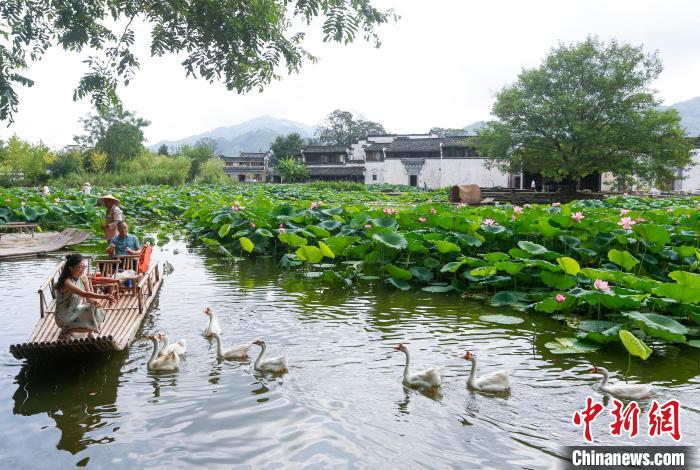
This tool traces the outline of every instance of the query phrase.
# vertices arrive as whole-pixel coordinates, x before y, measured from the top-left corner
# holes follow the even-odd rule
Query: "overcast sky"
[[[316,64],[306,63],[298,75],[287,76],[260,92],[238,95],[219,84],[186,77],[177,57],[153,59],[148,56],[148,36],[138,36],[141,67],[132,83],[120,92],[126,107],[152,122],[145,132],[149,144],[165,139],[178,139],[267,114],[316,126],[334,108],[348,109],[383,124],[389,132],[425,132],[434,126],[461,127],[478,120],[488,119],[495,91],[514,81],[521,68],[537,66],[545,55],[560,42],[582,41],[590,34],[605,40],[614,38],[636,45],[643,44],[647,51],[659,50],[665,68],[655,85],[666,105],[700,96],[700,29],[697,22],[700,15],[700,2],[667,0],[574,0],[494,0],[487,2],[460,0],[374,0],[379,8],[394,8],[402,19],[379,30],[383,44],[379,50],[362,41],[346,46],[322,43],[320,32],[307,36],[307,48],[321,60]],[[0,139],[15,133],[23,138],[57,147],[72,143],[72,137],[82,129],[78,119],[90,111],[90,101],[72,102],[72,92],[85,68],[81,57],[53,49],[41,62],[32,65],[27,74],[37,82],[33,88],[20,90],[20,109],[13,126],[0,128]]]

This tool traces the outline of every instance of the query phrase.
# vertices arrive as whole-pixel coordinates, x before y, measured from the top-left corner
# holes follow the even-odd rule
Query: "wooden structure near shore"
[[[56,290],[55,283],[65,262],[61,262],[54,270],[38,291],[40,307],[40,318],[27,342],[10,346],[10,352],[16,359],[25,359],[62,354],[108,353],[123,350],[131,344],[137,331],[150,308],[163,282],[161,269],[156,261],[139,281],[134,295],[121,294],[117,302],[103,309],[105,316],[99,336],[92,338],[66,339],[59,338],[60,330],[54,319]]]
[[[29,234],[15,235],[4,235],[0,241],[0,260],[27,257],[58,250],[70,245],[81,243],[91,237],[91,233],[73,228],[66,228],[60,233],[54,232],[32,233],[31,237]],[[14,225],[18,228],[22,225]]]

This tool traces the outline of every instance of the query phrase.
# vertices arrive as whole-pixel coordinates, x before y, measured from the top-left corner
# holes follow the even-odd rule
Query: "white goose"
[[[484,375],[477,379],[476,375],[477,359],[476,355],[466,350],[463,359],[468,360],[472,363],[469,377],[467,381],[467,385],[469,389],[486,392],[502,392],[510,390],[509,370],[501,370]]]
[[[164,341],[164,343],[160,350],[158,354],[159,358],[171,352],[175,352],[179,356],[185,355],[187,351],[187,341],[183,338],[174,343],[170,343],[168,335],[164,333],[160,333],[162,334],[157,335],[159,340]]]
[[[219,323],[218,318],[216,314],[210,306],[207,306],[204,311],[204,314],[209,316],[209,323],[207,327],[202,332],[203,336],[211,338],[214,334],[221,334],[221,329]]]
[[[174,371],[178,369],[180,364],[180,358],[175,352],[171,352],[166,355],[161,357],[157,357],[159,347],[158,338],[159,337],[150,335],[146,337],[153,342],[154,349],[147,365],[148,370],[153,371]]]
[[[436,388],[441,386],[441,378],[438,369],[434,368],[413,373],[410,372],[410,355],[408,350],[403,343],[400,343],[393,349],[404,352],[406,356],[406,362],[404,370],[403,379],[404,383],[410,387],[427,388]]]
[[[602,367],[593,366],[591,373],[595,374],[600,373],[603,377],[600,386],[601,390],[619,398],[635,400],[651,396],[653,392],[651,384],[624,384],[612,385],[608,384],[609,374],[608,370]]]
[[[261,351],[254,363],[254,369],[259,371],[276,372],[283,372],[288,370],[288,362],[286,354],[277,357],[269,358],[263,358],[266,348],[266,344],[262,339],[257,339],[252,343],[261,347]]]
[[[235,345],[225,350],[223,350],[220,336],[217,332],[212,335],[215,339],[217,343],[217,356],[221,358],[226,360],[237,359],[248,359],[249,350],[253,344],[252,342]]]

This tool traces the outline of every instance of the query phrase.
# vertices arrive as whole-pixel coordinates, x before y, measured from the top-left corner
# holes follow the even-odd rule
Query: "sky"
[[[316,125],[335,108],[349,110],[384,125],[388,132],[405,133],[427,132],[431,127],[461,127],[476,121],[489,119],[496,91],[515,81],[520,70],[538,66],[550,49],[561,43],[581,42],[589,35],[641,45],[649,52],[658,50],[665,69],[654,85],[666,105],[700,96],[700,30],[697,26],[700,4],[695,0],[605,0],[493,0],[488,2],[464,0],[374,0],[374,4],[381,9],[393,8],[402,18],[379,29],[382,46],[378,49],[360,40],[348,46],[324,43],[317,23],[307,36],[306,47],[321,60],[315,64],[305,62],[300,71],[268,86],[262,91],[240,95],[225,89],[224,85],[186,77],[178,57],[151,58],[148,53],[148,28],[142,25],[137,30],[137,52],[142,65],[129,86],[119,88],[125,107],[152,122],[144,131],[149,145],[165,139],[174,140],[265,115]],[[73,136],[83,131],[79,118],[91,111],[89,99],[73,103],[72,92],[86,68],[83,56],[53,49],[25,72],[37,83],[32,88],[20,89],[20,108],[13,125],[0,127],[0,140],[13,134],[34,142],[42,141],[55,149],[73,143]]]

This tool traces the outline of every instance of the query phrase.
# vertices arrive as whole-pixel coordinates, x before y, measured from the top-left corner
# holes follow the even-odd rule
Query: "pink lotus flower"
[[[637,223],[637,222],[630,217],[623,217],[617,224],[621,226],[623,229],[627,230],[631,230],[632,226],[633,225]]]
[[[239,210],[239,206],[235,205],[232,205],[231,208],[232,212],[238,212]]]
[[[429,198],[427,201],[428,204],[432,204],[433,201],[432,198]]]
[[[551,206],[556,207],[557,207],[561,206],[561,203],[559,202],[555,202],[551,204]]]
[[[254,222],[250,222],[250,224],[249,224],[251,229],[255,229],[256,228],[256,224]]]
[[[364,227],[364,229],[368,230],[372,229],[372,225],[370,224],[366,224]]]
[[[5,200],[6,204],[10,204],[11,203],[11,199],[10,198],[6,198]]]
[[[674,209],[672,208],[668,208],[667,211],[667,212],[671,213],[669,212],[673,212]]]
[[[565,302],[566,298],[566,296],[560,293],[561,294],[557,294],[555,298],[556,302],[561,303]]]
[[[431,208],[430,211],[431,214],[436,214],[437,212],[435,208]]]
[[[572,221],[573,220],[578,223],[580,223],[583,218],[584,220],[584,217],[583,212],[577,212],[573,214],[571,214]]]
[[[514,213],[516,213],[517,214],[522,212],[523,210],[523,208],[519,206],[514,206],[513,209]]]
[[[383,211],[384,213],[389,214],[394,214],[398,213],[398,209],[386,208]]]
[[[629,212],[629,210],[625,209],[620,209],[620,215],[623,216],[627,215]]]
[[[285,233],[286,230],[285,229],[284,224],[280,224],[278,228],[278,232],[281,233]]]
[[[611,289],[607,281],[604,281],[600,279],[596,279],[594,282],[594,287],[598,290],[602,291],[603,292],[609,292],[612,290]]]
[[[54,199],[55,204],[59,204],[61,201],[61,199],[57,197],[57,198]]]
[[[418,222],[424,223],[428,220],[424,217],[420,217],[418,220],[420,221]]]
[[[517,220],[515,214],[514,214],[512,215],[511,216],[510,221],[513,222],[515,222]]]
[[[646,219],[645,219],[640,216],[636,220],[635,218],[636,223],[641,223],[646,221]]]
[[[312,202],[309,208],[311,210],[315,209],[321,206],[324,203],[321,201],[316,201]]]
[[[497,225],[497,224],[494,219],[490,218],[489,218],[482,220],[482,225],[490,226],[494,226]]]

